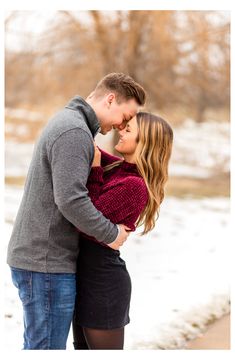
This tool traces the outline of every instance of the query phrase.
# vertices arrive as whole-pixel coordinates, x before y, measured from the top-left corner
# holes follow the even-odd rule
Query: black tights
[[[106,349],[113,350],[122,350],[124,343],[124,326],[123,328],[108,330],[95,329],[87,328],[83,328],[76,324],[75,320],[73,323],[73,328],[74,346],[75,350],[89,349],[92,350],[108,350]]]

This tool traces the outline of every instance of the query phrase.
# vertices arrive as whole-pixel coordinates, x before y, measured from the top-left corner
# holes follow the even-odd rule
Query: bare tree
[[[148,93],[147,108],[152,111],[166,111],[179,107],[186,109],[190,114],[194,113],[198,121],[202,121],[208,108],[220,108],[229,106],[230,55],[229,50],[229,19],[222,12],[214,11],[154,11],[150,10],[132,11],[115,11],[107,12],[92,10],[87,12],[58,11],[54,19],[40,36],[36,45],[30,50],[26,48],[16,52],[10,49],[6,49],[6,102],[8,106],[16,106],[27,103],[32,107],[43,107],[51,111],[65,104],[69,98],[77,94],[86,97],[96,84],[98,80],[108,73],[113,71],[124,72],[130,75],[143,85]],[[10,29],[10,24],[18,16],[24,16],[23,12],[14,12],[9,14],[6,20],[6,34]],[[87,21],[82,20],[86,14]]]

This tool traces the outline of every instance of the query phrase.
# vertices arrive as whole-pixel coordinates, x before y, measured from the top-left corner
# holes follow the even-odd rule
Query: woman
[[[95,146],[95,155],[87,185],[90,197],[96,208],[114,223],[123,223],[133,232],[138,225],[144,225],[143,235],[154,228],[156,217],[164,197],[164,186],[168,177],[168,164],[171,153],[173,137],[172,129],[166,121],[159,117],[149,113],[140,112],[129,121],[125,129],[119,131],[120,139],[115,149],[123,156],[124,160],[106,153]],[[108,245],[102,244],[82,233],[80,239],[80,249],[77,273],[77,299],[73,323],[74,343],[75,349],[123,349],[124,339],[124,326],[129,323],[129,310],[131,291],[131,281],[124,262],[121,258],[119,250],[113,250]]]

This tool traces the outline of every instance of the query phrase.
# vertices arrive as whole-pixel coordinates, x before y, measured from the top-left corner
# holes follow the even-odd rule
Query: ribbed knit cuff
[[[121,232],[120,227],[117,223],[116,225],[118,230],[118,232],[117,236],[114,241],[116,241],[120,233]]]

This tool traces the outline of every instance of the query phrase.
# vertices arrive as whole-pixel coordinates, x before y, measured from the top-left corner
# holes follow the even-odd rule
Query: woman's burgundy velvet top
[[[148,193],[147,188],[143,179],[140,175],[135,164],[129,163],[124,160],[122,163],[110,170],[104,172],[104,167],[118,160],[121,160],[121,158],[111,155],[100,149],[101,153],[101,166],[97,167],[92,167],[87,184],[87,188],[91,199],[96,208],[102,212],[105,217],[115,224],[123,224],[129,227],[133,232],[135,229],[135,223],[141,213],[147,204],[148,198]],[[96,239],[89,237],[89,239]]]

